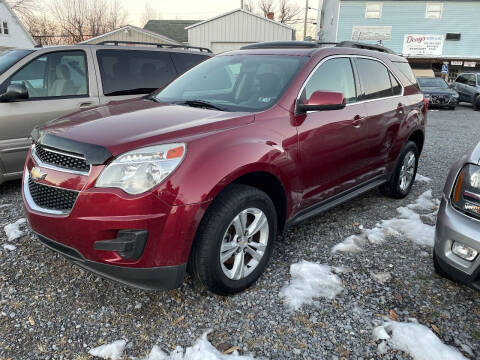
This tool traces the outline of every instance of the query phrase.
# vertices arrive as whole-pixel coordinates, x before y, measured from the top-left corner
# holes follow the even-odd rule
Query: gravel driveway
[[[468,106],[458,106],[456,111],[430,111],[426,142],[418,172],[433,179],[431,183],[417,182],[408,198],[398,201],[386,198],[374,191],[289,230],[285,237],[279,240],[271,262],[266,272],[254,287],[236,296],[224,297],[197,293],[188,278],[180,289],[168,292],[147,292],[115,284],[84,272],[42,246],[28,230],[25,236],[14,241],[15,250],[6,250],[1,245],[7,242],[3,227],[23,217],[19,181],[0,184],[0,359],[91,359],[88,349],[123,338],[128,342],[123,356],[144,358],[155,344],[168,353],[178,346],[189,347],[208,329],[213,329],[207,338],[221,352],[237,345],[242,353],[261,358],[282,359],[410,359],[407,354],[390,349],[382,356],[377,355],[377,344],[372,337],[372,329],[391,313],[401,321],[412,318],[437,331],[442,342],[462,349],[467,358],[480,359],[480,293],[440,278],[434,274],[429,248],[419,246],[400,238],[392,238],[382,245],[369,246],[362,253],[330,253],[331,248],[348,236],[359,231],[360,224],[371,229],[379,220],[395,217],[397,207],[411,203],[426,190],[432,189],[435,198],[439,198],[450,164],[480,140],[480,112],[475,112]],[[296,312],[289,312],[279,295],[280,290],[290,278],[289,266],[302,260],[337,266],[349,267],[351,271],[339,274],[345,289],[332,300],[321,298],[314,304],[304,306]],[[389,272],[392,278],[383,284],[371,276],[378,272]]]

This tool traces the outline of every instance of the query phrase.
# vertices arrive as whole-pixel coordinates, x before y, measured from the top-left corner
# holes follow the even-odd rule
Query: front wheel
[[[380,189],[382,193],[393,198],[399,199],[407,196],[410,191],[415,179],[418,163],[419,154],[418,149],[415,143],[409,140],[404,146],[400,154],[394,171],[389,181],[381,186]]]
[[[247,185],[235,184],[227,187],[213,202],[201,222],[193,246],[190,261],[190,270],[196,283],[219,295],[226,295],[239,292],[247,288],[258,279],[263,272],[270,258],[272,251],[277,229],[277,220],[275,207],[268,195],[256,188]]]
[[[480,110],[480,97],[479,95],[475,95],[473,99],[473,104],[472,102],[473,108],[473,110],[476,111]]]

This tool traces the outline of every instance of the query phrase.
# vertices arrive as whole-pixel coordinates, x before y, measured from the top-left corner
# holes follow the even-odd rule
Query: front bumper
[[[451,96],[435,96],[435,95],[429,97],[429,107],[453,107],[459,104],[458,98],[455,98]]]
[[[480,291],[480,254],[472,261],[465,260],[456,255],[451,251],[453,242],[458,241],[476,250],[480,253],[480,221],[474,219],[459,212],[452,207],[449,200],[444,195],[439,209],[437,220],[435,236],[435,254],[439,265],[444,272],[454,280],[468,285]]]
[[[101,276],[133,286],[148,289],[168,289],[179,286],[183,280],[192,242],[199,222],[209,203],[204,203],[176,206],[169,205],[163,201],[159,192],[153,191],[135,196],[129,195],[118,189],[94,188],[95,178],[101,169],[92,169],[90,176],[74,175],[50,169],[40,168],[47,173],[46,178],[38,181],[44,185],[79,191],[72,209],[64,212],[48,212],[36,205],[29,192],[28,175],[33,166],[40,166],[28,155],[25,170],[22,191],[26,216],[34,232],[38,234],[41,242],[50,248],[66,256],[76,264]],[[138,232],[148,235],[141,249],[133,255],[125,256],[125,252],[109,250],[116,247],[124,232]],[[113,248],[111,244],[117,242]]]

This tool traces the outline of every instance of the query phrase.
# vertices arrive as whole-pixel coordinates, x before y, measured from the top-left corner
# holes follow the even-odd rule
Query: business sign
[[[443,48],[444,36],[442,35],[429,35],[409,34],[405,34],[404,37],[403,49],[402,53],[405,55],[425,55],[438,56],[442,55]]]
[[[383,40],[390,40],[391,36],[392,26],[353,26],[352,31],[352,41],[369,40],[376,40],[374,41]]]
[[[449,63],[451,63],[451,65],[456,66],[461,66],[463,65],[463,61],[453,60]]]
[[[476,67],[476,62],[469,62],[465,61],[464,63],[464,67]]]
[[[446,63],[442,64],[442,66],[441,73],[443,74],[447,74],[448,72],[448,65],[449,64]]]

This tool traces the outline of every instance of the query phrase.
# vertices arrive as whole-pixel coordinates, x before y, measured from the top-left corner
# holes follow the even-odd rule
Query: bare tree
[[[246,0],[244,4],[244,9],[252,13],[255,13],[256,8],[253,0]]]
[[[263,16],[267,17],[269,13],[274,13],[274,4],[273,0],[260,0],[259,5],[260,10],[263,14]]]
[[[7,2],[12,9],[13,9],[17,16],[21,17],[23,19],[22,20],[28,16],[32,16],[36,7],[34,3],[34,0],[8,0]]]
[[[141,18],[142,24],[144,24],[144,25],[150,20],[160,19],[161,17],[160,13],[152,7],[150,3],[146,3],[145,6],[144,11]]]
[[[278,10],[279,8],[277,19],[280,22],[286,24],[290,24],[296,22],[297,18],[297,16],[301,14],[302,10],[299,6],[295,4],[291,4],[289,0],[280,0]]]
[[[125,20],[125,15],[117,0],[53,0],[49,9],[50,13],[56,18],[56,22],[62,37],[66,37],[67,42],[76,43],[87,39],[113,30],[121,26]]]

